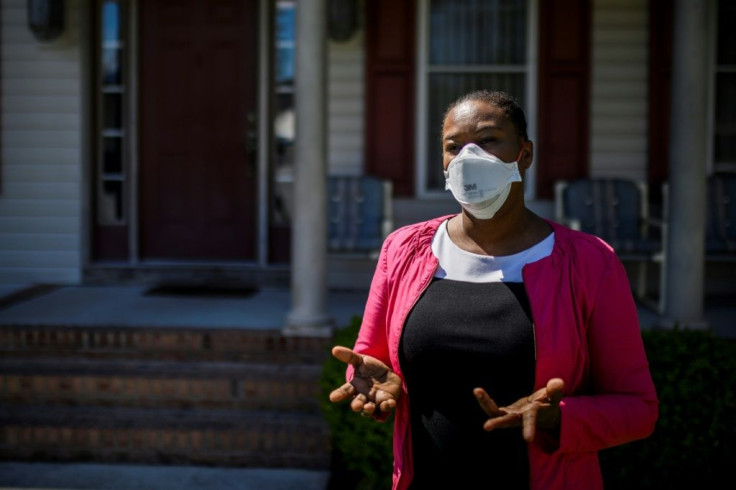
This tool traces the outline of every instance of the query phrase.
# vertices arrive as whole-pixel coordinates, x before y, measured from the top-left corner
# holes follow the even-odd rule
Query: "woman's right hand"
[[[352,397],[350,405],[352,410],[366,416],[379,416],[390,412],[395,408],[401,392],[402,385],[401,378],[384,363],[373,357],[357,353],[347,347],[335,346],[332,350],[332,354],[340,361],[350,364],[354,367],[354,375],[351,381],[344,384],[330,393],[329,398],[331,402],[339,402]]]

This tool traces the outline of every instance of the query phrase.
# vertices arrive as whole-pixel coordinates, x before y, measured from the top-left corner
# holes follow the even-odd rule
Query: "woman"
[[[625,271],[612,249],[601,240],[540,218],[524,206],[523,178],[533,159],[533,143],[527,139],[525,115],[514,99],[503,92],[479,91],[466,95],[450,105],[443,121],[442,142],[446,186],[461,205],[462,213],[408,226],[391,233],[382,248],[355,348],[335,346],[332,354],[348,364],[347,383],[330,394],[333,403],[352,398],[351,409],[381,421],[395,408],[393,489],[436,487],[440,485],[477,485],[490,488],[603,488],[597,454],[599,450],[649,436],[658,417],[658,404],[639,330],[637,313]]]

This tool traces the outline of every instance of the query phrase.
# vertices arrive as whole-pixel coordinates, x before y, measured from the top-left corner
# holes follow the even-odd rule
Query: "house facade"
[[[439,137],[440,121],[445,105],[462,93],[483,87],[510,91],[526,109],[536,157],[525,186],[530,208],[551,219],[555,181],[588,176],[622,176],[648,182],[656,206],[662,184],[670,178],[673,48],[684,27],[675,27],[675,3],[662,0],[486,0],[466,3],[448,0],[321,0],[220,0],[214,1],[62,0],[64,17],[58,36],[40,40],[29,27],[31,0],[1,0],[0,282],[11,284],[60,284],[117,283],[191,277],[265,285],[296,283],[309,290],[323,291],[331,285],[329,275],[314,274],[310,267],[329,268],[328,261],[291,264],[295,220],[307,225],[296,239],[310,241],[313,216],[301,214],[297,179],[324,200],[324,190],[317,181],[324,175],[370,175],[392,181],[395,226],[458,210],[442,183]],[[703,20],[696,44],[703,47],[697,78],[705,88],[695,152],[701,157],[687,163],[701,175],[736,170],[735,36],[728,28],[736,13],[728,1],[709,1],[676,2],[677,8],[696,9]],[[314,101],[297,87],[313,71],[321,73],[325,130],[300,148],[324,145],[324,163],[312,177],[297,177],[304,151],[298,151],[300,108]],[[298,60],[300,47],[310,34],[326,39],[322,57]],[[294,308],[319,319],[324,296],[317,294]],[[318,18],[312,33],[297,29],[300,8],[308,20]]]

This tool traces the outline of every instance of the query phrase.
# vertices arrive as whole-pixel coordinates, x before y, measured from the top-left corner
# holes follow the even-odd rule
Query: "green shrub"
[[[393,456],[392,449],[393,414],[386,422],[378,422],[370,418],[364,418],[350,409],[348,400],[338,404],[330,402],[328,396],[331,391],[345,383],[345,364],[331,356],[324,364],[320,380],[322,410],[331,432],[333,452],[332,479],[330,487],[343,489],[354,488],[363,490],[374,489],[391,489],[391,483]],[[337,331],[332,344],[352,347],[357,337],[361,321],[360,317],[355,317],[349,326]]]
[[[600,455],[607,490],[662,489],[692,488],[709,482],[726,481],[727,472],[736,459],[736,346],[732,341],[716,338],[707,331],[675,330],[643,332],[643,338],[660,404],[660,414],[654,433],[649,438],[602,451]]]
[[[715,337],[708,332],[675,329],[663,331],[644,331],[643,338],[659,400],[660,415],[653,436],[599,452],[607,490],[662,489],[690,488],[710,482],[726,481],[727,471],[736,459],[736,343]],[[344,383],[345,365],[331,357],[324,365],[321,381],[323,412],[331,430],[334,456],[333,478],[336,474],[343,479],[334,483],[334,488],[390,489],[392,462],[391,435],[393,419],[383,424],[361,417],[350,410],[347,402],[332,404],[327,398],[330,391]],[[351,325],[337,332],[334,345],[353,346],[359,329],[361,319],[355,318]]]

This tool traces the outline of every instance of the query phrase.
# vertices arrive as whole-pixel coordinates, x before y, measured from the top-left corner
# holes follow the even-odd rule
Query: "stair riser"
[[[324,468],[329,466],[330,443],[326,427],[314,426],[305,428],[262,426],[247,430],[234,430],[222,431],[203,429],[110,429],[34,426],[7,426],[0,429],[0,458],[7,460],[126,462],[181,464],[214,464],[220,466],[238,466]]]
[[[181,360],[253,360],[257,359],[320,362],[329,355],[330,339],[281,336],[278,331],[230,330],[221,329],[201,330],[182,328],[161,329],[108,327],[64,327],[0,326],[0,352],[4,356],[22,355],[27,356],[71,356],[89,358],[147,358]]]
[[[329,431],[319,411],[319,371],[329,353],[330,339],[286,337],[277,332],[230,329],[150,328],[105,326],[65,327],[0,325],[0,398],[0,458],[12,460],[164,463],[275,467],[329,468]],[[202,417],[200,422],[180,425],[171,410]],[[31,416],[34,405],[51,411],[45,419]],[[137,415],[120,415],[124,410],[145,412],[147,419],[141,422]],[[228,416],[220,421],[218,411],[228,411]],[[77,415],[91,411],[100,416]]]
[[[167,378],[95,376],[18,375],[6,374],[0,376],[0,400],[4,403],[27,403],[49,405],[119,406],[149,408],[219,408],[253,410],[289,410],[315,413],[319,411],[319,388],[317,379],[237,379]]]

